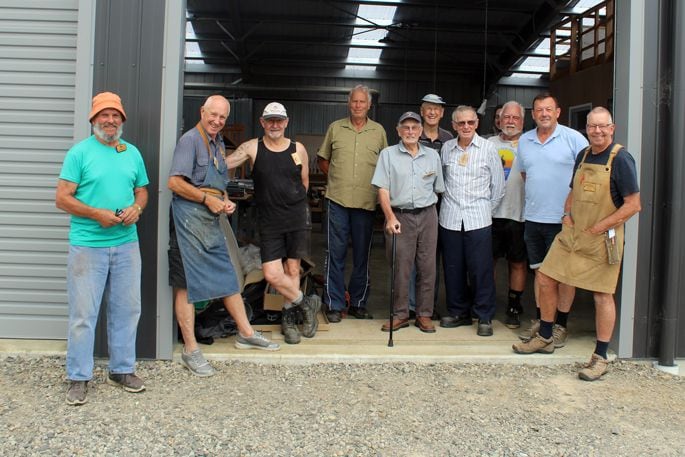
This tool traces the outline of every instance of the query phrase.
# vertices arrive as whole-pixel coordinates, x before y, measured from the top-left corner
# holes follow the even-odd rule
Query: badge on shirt
[[[126,151],[127,147],[126,144],[118,144],[116,147],[116,151],[119,153]]]
[[[295,152],[296,153],[291,154],[291,156],[296,166],[298,166],[302,165],[301,159],[299,153]]]
[[[468,163],[469,158],[469,154],[466,152],[465,152],[459,157],[458,162],[458,164],[461,166],[466,166]]]

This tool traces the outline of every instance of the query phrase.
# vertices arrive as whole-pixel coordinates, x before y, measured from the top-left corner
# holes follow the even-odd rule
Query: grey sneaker
[[[318,319],[317,315],[321,307],[321,298],[315,295],[309,295],[304,298],[302,306],[302,314],[303,318],[302,335],[308,338],[312,338],[316,334],[318,327]]]
[[[519,339],[523,341],[528,341],[534,337],[539,331],[540,325],[540,319],[531,319],[529,327],[522,331],[519,335]]]
[[[557,324],[553,325],[553,334],[554,344],[555,348],[560,348],[564,347],[567,341],[568,337],[568,332],[567,328]]]
[[[583,366],[583,367],[578,373],[579,378],[586,381],[593,381],[597,380],[603,376],[608,371],[608,367],[609,361],[595,353],[593,353],[589,362]]]
[[[214,369],[205,358],[199,348],[189,353],[183,351],[181,356],[182,364],[194,375],[200,377],[208,377],[212,376],[216,373]]]
[[[109,373],[107,380],[107,383],[114,386],[122,387],[125,391],[133,393],[143,392],[145,389],[144,381],[133,373],[122,374],[114,373]]]
[[[288,344],[299,344],[301,340],[299,331],[297,327],[298,312],[298,308],[291,308],[289,309],[283,308],[282,313],[281,328],[281,332],[284,337],[285,342]]]
[[[69,381],[69,387],[66,394],[66,402],[68,405],[77,406],[85,404],[87,401],[87,381]]]
[[[521,354],[544,353],[554,353],[554,339],[552,338],[547,339],[543,338],[537,332],[534,338],[527,341],[523,341],[512,345],[513,350],[517,353]]]
[[[280,349],[280,345],[265,338],[260,331],[254,331],[253,335],[248,337],[242,336],[239,332],[236,338],[234,345],[237,349],[257,349],[271,351],[276,351]]]

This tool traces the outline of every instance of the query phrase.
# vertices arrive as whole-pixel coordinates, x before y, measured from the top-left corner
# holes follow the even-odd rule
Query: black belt
[[[394,207],[392,208],[393,212],[403,214],[417,214],[425,210],[433,207],[435,205],[431,205],[427,207],[426,207],[411,209],[396,208]]]

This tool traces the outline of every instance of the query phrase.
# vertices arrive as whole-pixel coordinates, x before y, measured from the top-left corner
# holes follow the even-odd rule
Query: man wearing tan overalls
[[[562,283],[592,291],[595,299],[597,343],[589,363],[579,371],[579,378],[592,382],[605,374],[608,366],[607,351],[614,327],[616,314],[613,295],[617,284],[624,243],[624,222],[641,210],[639,190],[634,159],[621,145],[613,143],[614,126],[610,112],[604,108],[598,106],[588,114],[586,127],[591,146],[577,156],[571,190],[565,202],[562,231],[556,237],[540,268],[540,294],[541,316],[540,330],[530,341],[513,344],[513,351],[522,354],[555,352],[552,330],[558,298],[558,284]]]

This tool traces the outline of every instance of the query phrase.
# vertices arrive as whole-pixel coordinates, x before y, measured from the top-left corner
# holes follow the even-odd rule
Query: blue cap
[[[423,122],[422,121],[421,118],[417,113],[410,111],[409,111],[402,114],[399,119],[398,124],[400,124],[406,120],[411,119],[419,123]]]

